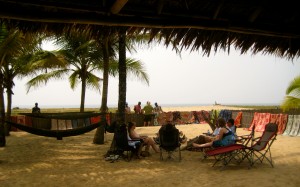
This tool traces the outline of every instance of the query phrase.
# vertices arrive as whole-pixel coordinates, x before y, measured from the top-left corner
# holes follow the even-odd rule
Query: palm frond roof
[[[130,32],[140,31],[147,32],[154,36],[158,35],[163,38],[166,44],[173,44],[180,45],[183,49],[188,48],[192,50],[203,50],[208,55],[212,52],[220,49],[227,50],[232,46],[239,50],[243,53],[249,51],[253,53],[261,52],[287,58],[292,58],[299,57],[300,53],[300,30],[298,25],[300,22],[300,18],[297,1],[245,0],[246,1],[236,0],[108,0],[22,0],[18,1],[4,0],[0,0],[0,22],[7,24],[9,26],[19,27],[21,30],[29,32],[50,32],[59,33],[66,32],[76,25],[76,29],[88,29],[91,35],[96,37],[100,31],[104,31],[111,32],[111,28],[115,28],[115,32],[118,28],[125,27]]]

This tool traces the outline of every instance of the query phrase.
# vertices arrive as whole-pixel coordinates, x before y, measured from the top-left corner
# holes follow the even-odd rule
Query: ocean
[[[222,103],[222,105],[235,106],[278,106],[281,104],[277,103]],[[165,107],[178,107],[201,106],[209,106],[213,105],[213,103],[209,103],[195,104],[187,103],[183,104],[181,103],[179,104],[159,104],[160,106]],[[79,103],[78,105],[45,105],[39,104],[39,107],[42,108],[78,108],[80,107]],[[31,108],[35,106],[31,105],[18,105],[16,106],[12,106],[12,108],[17,108],[15,107],[22,108]],[[85,108],[100,108],[100,105],[91,105],[87,104],[86,106],[85,104]],[[117,108],[117,104],[111,104],[113,105],[108,104],[108,108]],[[131,107],[133,107],[133,105],[128,105]]]

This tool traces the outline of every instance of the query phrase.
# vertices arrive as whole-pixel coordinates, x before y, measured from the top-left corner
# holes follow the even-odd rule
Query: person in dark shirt
[[[138,102],[138,104],[134,106],[134,110],[135,114],[141,114],[142,113],[141,108],[141,102]]]
[[[32,108],[32,113],[40,113],[40,108],[38,107],[38,103],[35,103],[35,107]]]

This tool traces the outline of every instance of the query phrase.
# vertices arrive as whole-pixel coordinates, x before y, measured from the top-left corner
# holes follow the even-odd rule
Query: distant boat
[[[222,105],[219,103],[217,103],[216,100],[214,105]]]

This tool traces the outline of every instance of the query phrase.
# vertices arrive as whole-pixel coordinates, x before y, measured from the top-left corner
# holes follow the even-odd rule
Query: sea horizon
[[[228,106],[278,106],[281,104],[277,103],[223,103],[219,105]],[[189,103],[181,104],[183,103],[179,103],[177,104],[158,104],[162,107],[181,107],[200,106],[210,106],[214,105],[214,103],[210,103],[194,104]],[[43,105],[39,104],[39,107],[42,108],[80,108],[80,105]],[[35,107],[32,105],[13,105],[12,108],[18,108],[23,109]],[[88,104],[84,106],[86,107],[84,108],[100,108],[100,105],[93,105]],[[116,104],[108,104],[108,108],[116,108],[119,106]],[[130,105],[129,105],[130,107],[132,106]]]

